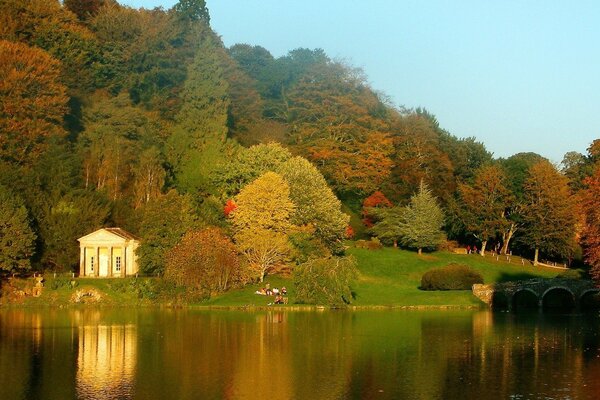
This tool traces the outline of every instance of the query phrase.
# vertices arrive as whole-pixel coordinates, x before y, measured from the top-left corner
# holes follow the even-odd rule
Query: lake
[[[0,311],[0,399],[300,399],[597,399],[600,395],[600,319],[597,314],[577,315],[512,314],[483,311],[285,311],[279,310],[253,311],[111,309],[41,310],[13,309]]]

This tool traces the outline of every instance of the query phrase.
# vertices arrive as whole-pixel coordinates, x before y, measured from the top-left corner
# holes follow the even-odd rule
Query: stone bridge
[[[508,282],[485,285],[481,284],[473,284],[473,294],[494,309],[516,310],[526,308],[537,308],[541,309],[552,308],[558,308],[576,310],[594,305],[596,300],[594,295],[600,293],[600,288],[596,287],[592,281],[575,279],[549,279],[537,278],[529,280]]]

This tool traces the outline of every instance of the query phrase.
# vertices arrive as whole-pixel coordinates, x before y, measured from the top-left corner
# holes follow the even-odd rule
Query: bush
[[[348,304],[352,301],[353,295],[350,286],[357,276],[356,262],[353,257],[330,257],[310,260],[296,267],[294,271],[294,280],[296,288],[296,303],[330,305],[334,306]]]
[[[370,241],[364,240],[360,240],[356,241],[355,246],[357,248],[361,248],[365,249],[374,250],[381,249],[383,246],[379,238],[374,237],[369,240]]]
[[[422,277],[420,290],[470,290],[473,284],[483,283],[483,277],[478,272],[463,264],[459,264],[451,263],[444,267],[430,270],[425,273]]]
[[[59,278],[51,278],[47,280],[46,286],[48,286],[53,290],[57,290],[63,287],[71,287],[70,283],[71,279],[66,278],[62,277],[57,277]]]
[[[198,231],[190,231],[186,233],[178,244],[167,253],[164,280],[173,284],[178,287],[186,288],[188,292],[193,293],[195,297],[209,297],[213,294],[224,292],[234,287],[243,286],[247,280],[247,272],[240,261],[234,244],[219,228],[211,227]]]

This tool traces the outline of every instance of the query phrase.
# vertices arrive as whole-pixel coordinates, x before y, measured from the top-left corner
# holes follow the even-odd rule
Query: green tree
[[[162,165],[163,163],[162,156],[159,150],[155,147],[150,147],[141,154],[137,165],[133,167],[134,185],[135,207],[139,207],[160,195],[165,184],[166,173]]]
[[[42,240],[42,250],[41,261],[44,266],[55,271],[69,271],[78,264],[79,256],[79,247],[76,239],[102,227],[107,222],[110,211],[110,206],[103,194],[82,190],[75,190],[61,196],[44,199],[40,217],[38,215],[40,236]]]
[[[334,306],[341,305],[345,305],[351,303],[353,296],[351,286],[358,276],[355,259],[351,257],[330,257],[310,260],[296,267],[294,271],[294,280],[296,288],[296,302],[300,303],[330,305]]]
[[[187,196],[179,195],[174,189],[148,202],[139,210],[141,217],[139,236],[143,239],[137,251],[141,271],[148,274],[160,274],[164,272],[165,262],[167,252],[176,245],[187,231],[195,227],[197,219],[195,213],[192,200]]]
[[[226,56],[222,45],[212,33],[204,33],[201,42],[201,46],[193,63],[190,67],[183,92],[183,106],[176,119],[177,123],[169,140],[169,160],[174,168],[176,185],[181,191],[194,194],[214,192],[212,181],[215,173],[232,155],[234,148],[231,142],[227,140],[228,130],[227,125],[230,102],[228,93],[229,86],[224,76],[222,58]]]
[[[391,206],[393,207],[371,208],[367,208],[368,215],[375,220],[375,221],[369,231],[384,243],[388,244],[393,243],[394,247],[397,247],[398,243],[401,239],[401,231],[400,227],[403,221],[404,207],[398,206]]]
[[[442,230],[444,223],[444,214],[442,210],[426,184],[421,183],[419,190],[416,194],[412,196],[410,202],[404,209],[399,227],[399,233],[402,245],[412,248],[416,248],[421,255],[422,249],[435,249],[444,241],[445,236]]]
[[[301,157],[293,157],[282,164],[276,169],[290,186],[290,198],[295,206],[295,210],[291,217],[291,222],[296,226],[309,225],[315,227],[315,235],[331,250],[337,253],[342,251],[342,243],[350,217],[341,211],[341,203],[327,184],[323,176],[313,164]]]
[[[553,165],[546,161],[542,161],[530,167],[529,176],[524,183],[524,194],[525,206],[522,212],[523,223],[524,227],[522,232],[523,238],[528,247],[534,250],[534,265],[537,265],[540,250],[549,255],[566,256],[572,244],[575,231],[575,225],[574,202],[568,184],[567,178],[560,174]]]
[[[21,200],[13,194],[4,186],[0,184],[0,269],[7,271],[30,268],[30,260],[34,251],[34,244],[36,237],[29,224],[29,219],[27,210]]]
[[[199,20],[203,21],[208,24],[210,22],[210,18],[209,13],[205,0],[180,0],[173,6],[173,10],[181,17],[184,18],[188,18],[192,20]]]
[[[224,164],[214,176],[214,184],[218,186],[223,196],[228,197],[235,195],[246,185],[265,173],[269,171],[277,171],[281,164],[289,160],[292,156],[289,150],[277,143],[269,142],[271,143],[255,145],[248,148],[239,147],[231,162]]]
[[[235,199],[237,207],[230,214],[234,232],[235,241],[239,249],[247,258],[251,268],[254,272],[256,277],[262,282],[266,273],[270,271],[276,266],[284,262],[291,249],[287,235],[293,227],[290,220],[295,210],[295,206],[290,199],[290,190],[286,181],[279,175],[273,172],[267,172],[242,189]]]

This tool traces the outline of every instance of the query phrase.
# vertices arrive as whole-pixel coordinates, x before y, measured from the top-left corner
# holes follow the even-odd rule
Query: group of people
[[[276,288],[271,289],[270,285],[271,284],[267,283],[264,288],[262,288],[256,291],[255,294],[269,296],[275,296],[274,304],[282,304],[287,303],[285,296],[287,296],[287,290],[285,286],[280,289]]]

